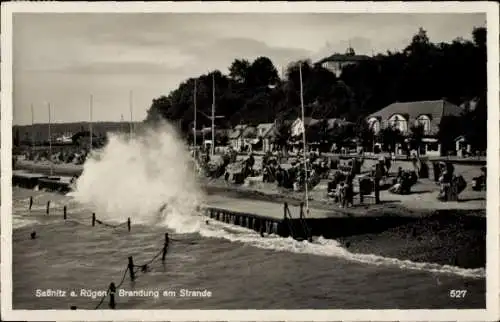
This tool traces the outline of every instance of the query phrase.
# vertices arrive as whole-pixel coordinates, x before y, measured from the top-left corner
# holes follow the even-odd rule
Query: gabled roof
[[[328,123],[328,128],[332,128],[336,126],[343,126],[348,125],[354,123],[338,118],[328,118],[330,119],[326,119],[327,125]],[[315,119],[311,117],[305,117],[304,120],[304,125],[307,126],[315,126],[320,124],[324,120],[320,119]],[[300,119],[300,118],[296,120],[297,121],[301,120]]]
[[[251,126],[247,126],[242,132],[241,135],[245,138],[251,137],[256,135],[256,127]]]
[[[316,124],[320,122],[322,120],[316,119],[311,118],[313,117],[304,117],[304,122],[303,120],[304,126],[311,126]],[[302,119],[300,117],[296,119],[289,125],[291,126],[294,124],[302,121]]]
[[[311,117],[304,117],[304,126],[311,126],[320,122],[320,120],[319,119],[315,119]]]
[[[432,132],[435,132],[439,127],[442,118],[446,116],[460,116],[463,112],[462,108],[445,100],[436,100],[434,101],[399,102],[393,103],[377,112],[371,114],[366,118],[367,120],[374,117],[379,118],[383,122],[387,121],[391,116],[398,114],[403,116],[412,124],[416,121],[419,116],[424,115],[430,116]]]
[[[371,57],[364,55],[354,55],[338,54],[334,54],[330,56],[329,56],[318,61],[317,62],[316,64],[322,64],[326,62],[356,62],[369,60],[373,59]]]
[[[327,118],[328,128],[331,129],[337,126],[345,126],[353,124],[354,123],[344,120],[346,119],[334,118],[329,118],[328,120]]]
[[[258,125],[257,126],[257,133],[263,137],[266,137],[272,130],[274,126],[274,123],[262,123]]]
[[[296,119],[285,119],[280,122],[285,126],[291,126],[298,120]]]
[[[237,125],[233,128],[236,130],[243,130],[249,125],[244,124],[240,124],[238,125]]]
[[[229,136],[228,134],[229,139],[236,139],[240,137],[242,133],[242,131],[238,130],[232,130],[229,134]]]

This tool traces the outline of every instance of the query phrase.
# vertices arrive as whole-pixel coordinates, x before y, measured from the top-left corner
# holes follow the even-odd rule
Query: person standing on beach
[[[345,203],[346,197],[345,195],[346,191],[345,186],[345,182],[341,182],[338,189],[339,201],[340,207],[343,208],[345,207]]]
[[[165,235],[165,246],[168,250],[170,239],[169,240],[169,235],[167,232]]]

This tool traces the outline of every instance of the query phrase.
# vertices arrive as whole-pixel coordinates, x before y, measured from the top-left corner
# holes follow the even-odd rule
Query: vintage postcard
[[[483,2],[438,3],[222,2],[143,3],[127,2],[18,2],[2,4],[1,136],[1,243],[1,316],[3,320],[182,321],[320,321],[357,320],[494,321],[499,319],[499,28],[499,4]]]

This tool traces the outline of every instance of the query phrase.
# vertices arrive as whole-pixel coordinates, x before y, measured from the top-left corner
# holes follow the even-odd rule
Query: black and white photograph
[[[89,9],[64,11],[48,9],[16,11],[20,4],[2,5],[2,40],[2,71],[2,129],[13,130],[2,137],[2,296],[13,296],[2,304],[2,319],[13,317],[16,310],[36,311],[40,320],[48,309],[89,316],[96,310],[106,314],[124,310],[395,310],[475,310],[483,322],[498,314],[498,119],[498,53],[490,54],[491,38],[498,49],[498,6],[480,3],[475,11],[373,11],[351,10],[307,11],[307,4],[292,12],[293,4],[269,11],[222,10],[211,12],[200,2],[191,10],[139,10],[136,4],[130,11]],[[495,9],[497,26],[492,29],[488,9]],[[289,319],[314,320],[314,315],[296,316],[290,311]],[[240,311],[239,320],[257,317]],[[457,311],[451,321],[466,317]],[[12,151],[11,160],[4,158],[6,149]],[[420,319],[407,313],[406,319]]]

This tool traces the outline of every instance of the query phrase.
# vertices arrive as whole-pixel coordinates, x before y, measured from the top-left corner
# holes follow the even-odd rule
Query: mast
[[[302,135],[303,137],[303,160],[304,164],[305,180],[305,205],[306,213],[310,212],[309,211],[308,205],[308,176],[307,169],[306,146],[306,129],[304,121],[305,117],[304,116],[304,108],[303,91],[302,68],[302,64],[299,64],[300,89],[301,114],[303,127]]]
[[[93,96],[91,93],[90,97],[89,114],[90,121],[89,125],[90,139],[90,145],[89,152],[92,151],[93,145],[93,129],[92,124],[93,120]]]
[[[193,135],[193,155],[194,159],[195,169],[196,171],[196,163],[197,157],[196,159],[197,153],[197,115],[197,81],[195,78],[194,83],[193,103],[194,105],[194,116]]]
[[[33,156],[35,143],[34,142],[34,132],[35,134],[34,125],[34,108],[32,103],[31,106],[31,154],[33,158]],[[33,169],[32,169],[33,171],[35,170]]]
[[[129,95],[129,99],[130,117],[130,123],[129,127],[130,133],[130,139],[132,138],[133,130],[133,94],[132,90],[130,90]]]
[[[214,124],[215,116],[215,74],[212,74],[212,114],[211,118],[212,126],[212,139],[211,150],[211,154],[212,158],[214,156],[215,146],[215,122]]]
[[[48,105],[48,114],[49,120],[48,129],[49,147],[49,152],[50,170],[50,174],[52,177],[53,173],[52,154],[52,149],[51,130],[51,106],[49,102]]]
[[[120,129],[122,133],[125,133],[124,124],[124,118],[123,114],[121,114],[120,123]]]

